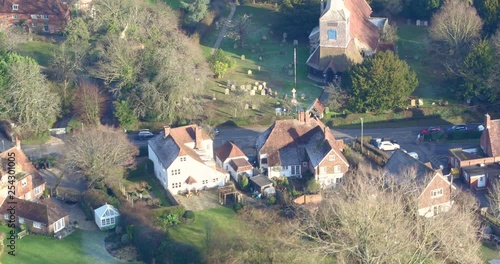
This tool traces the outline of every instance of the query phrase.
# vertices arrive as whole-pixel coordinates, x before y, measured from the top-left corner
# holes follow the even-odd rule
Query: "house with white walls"
[[[220,186],[224,186],[229,179],[229,174],[224,170],[217,167],[214,160],[213,141],[203,129],[197,125],[189,125],[175,128],[164,127],[164,131],[155,137],[148,141],[148,153],[149,159],[153,162],[155,175],[161,182],[163,188],[175,194]]]
[[[305,174],[311,174],[320,184],[324,188],[333,187],[342,182],[343,175],[347,172],[349,165],[342,152],[343,140],[336,140],[329,128],[321,122],[317,116],[310,112],[298,111],[298,119],[278,120],[258,137],[256,143],[260,169],[267,169],[268,178],[283,177],[301,177]]]
[[[232,142],[228,141],[222,145],[215,150],[215,155],[216,163],[218,167],[224,169],[229,172],[233,179],[237,182],[239,181],[239,175],[246,174],[248,178],[253,176],[253,167],[248,160],[248,158],[239,147]]]

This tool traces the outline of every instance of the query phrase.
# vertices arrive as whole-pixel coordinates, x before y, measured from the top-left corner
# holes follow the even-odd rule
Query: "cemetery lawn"
[[[237,6],[233,20],[244,14],[252,15],[252,22],[250,32],[245,41],[246,46],[243,50],[238,41],[225,37],[221,43],[220,48],[225,54],[236,62],[236,66],[228,71],[226,75],[219,79],[211,79],[206,86],[205,97],[209,101],[215,96],[217,100],[207,103],[207,119],[211,120],[214,125],[224,123],[229,120],[236,124],[241,126],[258,124],[265,125],[272,123],[278,101],[283,107],[283,98],[286,93],[289,101],[292,96],[291,91],[294,86],[294,77],[289,75],[285,68],[290,66],[293,71],[294,52],[293,39],[288,39],[286,44],[281,45],[283,32],[272,32],[272,25],[282,19],[282,15],[274,10],[272,5],[261,4],[257,5],[249,4]],[[301,107],[306,107],[322,94],[323,89],[307,78],[307,67],[305,63],[309,55],[308,43],[302,40],[297,47],[297,98]],[[250,99],[249,109],[242,111],[235,111],[231,102],[238,99],[231,93],[225,96],[224,92],[228,79],[236,83],[236,88],[247,83],[264,82],[274,91],[278,91],[278,96],[272,99],[267,96],[261,96],[259,90]],[[214,23],[201,42],[205,56],[209,57],[213,46],[220,32]],[[257,111],[250,108],[253,103],[257,105]],[[253,71],[251,75],[247,75],[249,70]],[[239,46],[234,48],[235,43]],[[244,54],[245,60],[241,59]],[[261,71],[257,70],[260,65]],[[267,39],[263,40],[264,35]]]
[[[5,250],[0,258],[0,263],[7,264],[16,264],[69,263],[80,264],[93,263],[97,264],[104,263],[119,263],[108,253],[104,247],[104,238],[108,233],[98,231],[92,232],[77,230],[67,237],[61,240],[53,239],[55,238],[39,235],[30,235],[26,236],[21,239],[16,239],[16,256],[8,255]],[[5,226],[1,226],[0,231],[2,232],[11,231]],[[5,244],[9,240],[4,240]]]

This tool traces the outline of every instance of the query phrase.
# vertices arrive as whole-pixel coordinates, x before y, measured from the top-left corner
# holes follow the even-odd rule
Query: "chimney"
[[[485,116],[485,125],[486,129],[489,129],[491,124],[491,119],[489,114],[487,113]]]
[[[321,0],[320,5],[320,17],[323,13],[324,9],[324,4],[323,0]]]
[[[171,131],[171,130],[170,126],[164,126],[164,136],[165,138],[169,136]]]
[[[203,148],[202,143],[203,140],[202,135],[202,129],[196,125],[195,128],[195,147],[196,149],[200,149]]]
[[[19,151],[21,148],[21,142],[18,137],[17,135],[15,138],[15,146]]]
[[[298,116],[297,118],[299,122],[303,122],[303,121],[304,117],[303,119],[304,114],[305,113],[301,110],[298,111]]]

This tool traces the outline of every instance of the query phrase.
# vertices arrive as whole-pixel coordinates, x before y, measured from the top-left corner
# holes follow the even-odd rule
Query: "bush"
[[[194,222],[195,218],[195,213],[193,211],[187,210],[183,215],[183,220],[184,218],[187,223],[191,223]]]
[[[231,59],[225,56],[222,51],[219,49],[215,51],[215,52],[208,60],[210,66],[217,78],[222,78],[223,76],[227,71],[235,66],[235,62]]]
[[[248,177],[246,175],[242,174],[241,176],[240,174],[239,181],[239,185],[241,189],[241,190],[245,191],[247,189],[249,182]]]
[[[269,205],[274,205],[276,202],[276,197],[274,196],[272,196],[268,198],[267,203]]]
[[[233,208],[235,212],[237,212],[241,210],[242,208],[243,210],[243,204],[239,203],[237,203],[233,205]]]
[[[306,192],[310,194],[314,194],[319,193],[321,187],[319,183],[314,179],[311,179],[307,181],[306,186]]]

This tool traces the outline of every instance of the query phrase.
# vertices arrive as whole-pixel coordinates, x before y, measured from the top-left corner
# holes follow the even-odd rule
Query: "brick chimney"
[[[489,129],[491,124],[491,119],[489,114],[487,113],[485,116],[485,125],[486,129]]]
[[[202,141],[203,141],[202,134],[202,129],[196,125],[195,128],[195,148],[198,149],[199,149],[203,148]]]
[[[18,136],[15,137],[15,141],[14,144],[15,142],[15,146],[19,151],[21,148],[21,142],[18,137]]]
[[[324,4],[323,0],[321,0],[320,5],[320,17],[323,13],[324,9]]]
[[[170,126],[164,126],[164,136],[165,138],[169,136],[171,131],[171,130]]]

